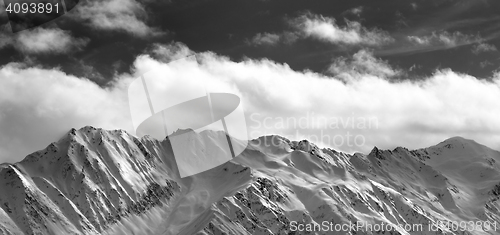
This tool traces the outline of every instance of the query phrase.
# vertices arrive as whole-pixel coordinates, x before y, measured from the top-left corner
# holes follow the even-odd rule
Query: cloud
[[[356,53],[350,59],[343,57],[336,58],[331,65],[327,71],[344,80],[351,80],[356,78],[354,77],[361,77],[365,75],[371,75],[376,76],[382,78],[390,78],[402,74],[402,71],[391,67],[388,62],[378,59],[374,57],[372,51],[361,50]]]
[[[79,50],[88,43],[89,39],[79,39],[72,37],[70,33],[57,28],[53,29],[36,28],[33,30],[27,30],[23,31],[17,35],[15,47],[24,52],[31,53],[43,53],[47,52],[56,53],[66,53],[72,50]]]
[[[279,34],[275,33],[257,33],[252,39],[245,41],[248,43],[247,44],[259,46],[262,45],[266,45],[270,46],[272,45],[276,45],[280,43],[289,44],[291,44],[298,40],[300,37],[299,33],[290,31],[285,31]]]
[[[439,32],[433,32],[429,35],[419,36],[407,36],[408,41],[409,41],[415,45],[424,46],[426,47],[431,46],[443,46],[449,48],[475,43],[483,40],[481,37],[473,35],[468,35],[457,31],[452,33],[445,31]]]
[[[271,33],[257,33],[250,41],[250,43],[256,45],[273,45],[277,44],[280,40],[281,36],[277,34]]]
[[[413,10],[417,10],[418,8],[418,4],[414,2],[409,4],[411,5],[409,6],[411,6]]]
[[[345,12],[345,13],[349,13],[355,15],[359,17],[364,10],[364,7],[362,6],[357,6],[359,7],[352,8],[346,11]]]
[[[152,55],[154,58],[158,60],[166,63],[171,61],[176,60],[190,56],[195,55],[195,53],[190,50],[184,44],[177,42],[172,42],[174,43],[166,44],[155,43],[148,51],[148,53]]]
[[[65,31],[57,28],[53,28],[47,29],[38,27],[31,30],[26,30],[16,34],[6,34],[0,35],[0,48],[11,45],[18,50],[28,54],[47,53],[57,54],[62,53],[67,53],[73,50],[81,50],[89,41],[88,39],[74,38],[69,31]]]
[[[424,37],[412,36],[408,36],[407,38],[409,41],[419,45],[430,45],[431,41],[430,43],[430,37],[426,36]]]
[[[483,53],[481,52],[486,52],[497,51],[497,49],[495,45],[493,45],[485,43],[479,43],[473,46],[475,47],[472,48],[472,52],[477,55],[478,54]]]
[[[86,79],[74,77],[55,69],[27,68],[20,64],[11,63],[0,67],[0,150],[0,162],[11,161],[18,161],[31,152],[42,149],[52,142],[57,140],[65,133],[71,129],[91,125],[111,129],[120,128],[131,130],[128,118],[127,99],[124,92],[125,88],[116,83],[114,88],[105,89]]]
[[[341,26],[337,25],[334,18],[326,17],[309,13],[296,18],[289,20],[290,25],[296,28],[303,36],[313,38],[322,41],[335,44],[354,45],[362,45],[379,46],[393,42],[395,40],[386,32],[379,29],[368,29],[362,26],[359,22],[346,20],[346,26]]]
[[[247,44],[254,45],[276,45],[279,43],[291,44],[300,39],[311,38],[333,44],[337,44],[351,46],[357,45],[366,46],[379,46],[393,42],[395,41],[387,32],[377,29],[368,29],[362,26],[359,22],[346,20],[346,26],[340,26],[335,23],[336,19],[308,13],[298,17],[286,20],[292,29],[278,33],[258,33],[250,39],[246,40]],[[350,10],[349,13],[358,14],[364,9],[361,6]]]
[[[487,60],[480,62],[480,64],[479,64],[481,68],[484,68],[488,66],[494,65],[494,64]]]
[[[77,128],[87,124],[110,129],[119,128],[132,131],[127,98],[127,84],[134,78],[149,71],[155,71],[166,78],[171,94],[182,97],[189,94],[189,84],[193,82],[209,84],[207,89],[214,91],[220,90],[229,91],[240,96],[244,106],[250,138],[268,134],[279,134],[294,140],[306,138],[321,145],[349,152],[356,151],[367,152],[374,146],[385,148],[404,146],[411,149],[430,146],[452,136],[462,136],[500,150],[500,105],[500,75],[485,81],[447,69],[438,71],[430,77],[416,81],[406,80],[395,82],[385,78],[383,74],[390,74],[390,68],[384,61],[375,59],[366,51],[358,52],[347,64],[352,67],[358,64],[365,72],[353,72],[350,76],[356,78],[346,81],[309,71],[294,71],[289,66],[266,59],[247,59],[237,62],[211,52],[197,53],[197,59],[190,57],[167,64],[161,60],[169,61],[182,55],[194,53],[182,44],[163,45],[164,58],[159,60],[147,55],[141,55],[134,61],[134,75],[119,75],[111,87],[101,88],[88,80],[67,75],[60,71],[35,68],[25,68],[15,64],[0,67],[0,161],[19,159],[29,152],[42,148],[73,127]],[[375,65],[387,66],[385,72],[373,70]],[[348,73],[340,62],[338,70]]]
[[[1,49],[6,46],[11,45],[11,44],[13,40],[12,36],[11,35],[6,33],[6,31],[1,31],[0,29],[0,49]]]
[[[142,37],[159,35],[163,34],[157,29],[149,26],[144,22],[147,17],[147,13],[141,2],[134,0],[91,0],[89,1],[81,2],[75,10],[73,16],[88,23],[88,24],[97,29],[106,30],[112,30],[123,31],[138,36]]]
[[[500,122],[498,118],[500,111],[497,101],[500,97],[500,77],[492,78],[492,81],[482,80],[446,69],[437,71],[430,77],[416,81],[404,80],[395,82],[385,77],[397,74],[398,70],[393,69],[385,62],[375,58],[367,51],[360,51],[345,63],[332,63],[332,68],[347,74],[352,69],[351,77],[356,78],[345,81],[309,71],[294,71],[289,66],[266,59],[256,60],[251,59],[235,62],[226,57],[207,52],[198,54],[198,60],[191,59],[179,60],[170,65],[163,64],[147,56],[142,56],[137,59],[135,66],[140,72],[158,68],[170,79],[172,93],[182,95],[186,92],[179,91],[182,83],[198,81],[210,84],[215,88],[225,87],[241,97],[247,116],[247,121],[250,137],[256,137],[268,134],[279,134],[295,140],[305,138],[344,151],[358,151],[367,152],[374,146],[389,148],[400,146],[411,148],[427,147],[453,136],[464,136],[500,150]]]
[[[381,56],[386,55],[408,54],[450,49],[462,46],[469,45],[477,43],[481,44],[486,40],[479,35],[465,34],[457,31],[453,32],[443,31],[433,31],[432,33],[426,34],[413,35],[405,36],[406,40],[399,41],[394,47],[390,48],[386,48],[377,51],[377,55]]]

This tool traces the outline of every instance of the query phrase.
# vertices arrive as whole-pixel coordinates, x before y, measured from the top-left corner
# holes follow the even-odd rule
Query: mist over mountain
[[[382,150],[375,147],[369,154],[347,154],[331,149],[321,149],[307,140],[296,141],[277,136],[264,136],[251,141],[243,153],[232,160],[210,170],[185,178],[180,177],[169,139],[157,140],[147,136],[139,138],[120,130],[109,131],[88,126],[78,130],[73,129],[63,138],[17,163],[0,165],[0,234],[200,234],[498,234],[494,225],[500,224],[500,153],[471,140],[455,137],[428,148],[411,150],[401,147],[391,150]],[[476,227],[459,231],[443,224],[455,221],[490,221],[490,230]],[[221,133],[191,132],[192,138],[205,141],[212,141]],[[341,226],[350,224],[381,225],[356,229]]]

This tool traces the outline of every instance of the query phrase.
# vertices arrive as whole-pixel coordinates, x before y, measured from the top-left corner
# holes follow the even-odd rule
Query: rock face
[[[321,149],[307,141],[291,141],[278,136],[266,136],[252,141],[241,155],[218,167],[190,177],[180,178],[168,138],[161,141],[146,137],[140,139],[121,131],[107,131],[90,127],[71,131],[64,138],[29,156],[17,164],[0,164],[0,234],[248,234],[498,234],[495,226],[500,227],[500,153],[472,141],[456,137],[429,148],[417,150],[398,148],[390,151],[374,148],[368,155],[358,154],[351,155],[328,149]],[[474,226],[454,228],[444,223],[475,221]],[[193,138],[206,138],[212,135],[193,133]]]

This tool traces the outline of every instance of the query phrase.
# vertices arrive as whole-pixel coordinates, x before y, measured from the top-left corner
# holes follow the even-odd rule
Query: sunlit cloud
[[[277,44],[280,40],[281,36],[277,34],[271,33],[258,33],[251,39],[249,43],[251,44],[258,45],[273,45]]]
[[[387,44],[393,42],[394,40],[388,33],[382,30],[374,28],[375,29],[369,29],[362,26],[359,22],[346,20],[346,26],[339,26],[334,18],[308,13],[296,18],[290,20],[289,23],[298,29],[303,35],[303,36],[313,38],[318,40],[335,44],[356,45],[364,45],[377,46]]]
[[[33,29],[23,31],[17,34],[4,34],[0,35],[0,48],[3,46],[12,46],[18,50],[28,54],[50,53],[54,54],[69,53],[81,50],[89,41],[89,39],[83,38],[74,38],[69,31],[65,31],[57,28],[51,28],[47,29],[43,28],[35,28]]]
[[[390,78],[399,75],[403,73],[401,70],[393,68],[388,62],[380,59],[375,58],[371,51],[364,50],[360,50],[351,57],[353,58],[339,57],[334,59],[328,70],[332,74],[342,79],[346,80],[350,80],[354,77],[359,77],[362,75],[374,75],[381,78]]]
[[[73,14],[74,17],[85,22],[96,29],[105,30],[110,30],[123,31],[141,37],[159,35],[164,34],[159,30],[146,24],[147,17],[147,13],[140,1],[132,0],[110,0],[108,1],[96,0],[81,2]]]
[[[294,140],[309,139],[324,147],[328,147],[347,152],[369,152],[373,146],[388,148],[403,146],[412,149],[430,146],[452,136],[461,136],[475,140],[493,148],[500,149],[500,108],[497,104],[500,99],[500,76],[495,76],[488,80],[483,80],[447,69],[437,71],[430,77],[417,81],[406,80],[396,82],[386,78],[398,72],[383,60],[374,58],[368,51],[360,51],[352,58],[345,59],[343,63],[333,61],[331,69],[350,75],[351,79],[345,80],[309,71],[295,71],[285,64],[266,59],[248,59],[236,62],[227,57],[210,52],[196,53],[179,43],[156,46],[154,58],[148,55],[138,56],[134,64],[134,75],[118,75],[110,88],[101,88],[87,79],[71,76],[55,69],[26,68],[18,64],[10,64],[0,68],[0,155],[2,161],[18,160],[28,153],[42,148],[70,129],[90,125],[110,129],[122,129],[133,132],[128,105],[127,88],[130,81],[149,71],[156,71],[164,74],[172,94],[187,95],[189,90],[183,91],[179,85],[188,82],[202,82],[209,85],[207,90],[223,88],[241,97],[246,117],[250,138],[271,134],[278,134]],[[171,63],[166,62],[193,54],[197,54]]]

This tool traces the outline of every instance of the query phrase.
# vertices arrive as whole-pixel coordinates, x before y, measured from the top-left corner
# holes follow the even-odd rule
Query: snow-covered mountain
[[[161,141],[149,137],[137,138],[123,131],[108,131],[91,127],[85,127],[79,130],[72,129],[64,138],[29,156],[17,164],[0,164],[0,234],[184,234],[188,235],[197,234],[499,234],[494,225],[500,226],[500,153],[472,141],[456,137],[426,149],[414,150],[399,148],[392,150],[373,149],[368,155],[358,154],[350,155],[330,149],[321,149],[307,141],[293,141],[277,136],[266,136],[252,141],[241,155],[218,167],[186,178],[180,178],[168,137]],[[475,226],[464,229],[450,229],[441,222],[489,221],[489,232]],[[190,131],[191,138],[208,141],[220,138],[223,133],[196,132]],[[348,225],[364,225],[354,229]]]

